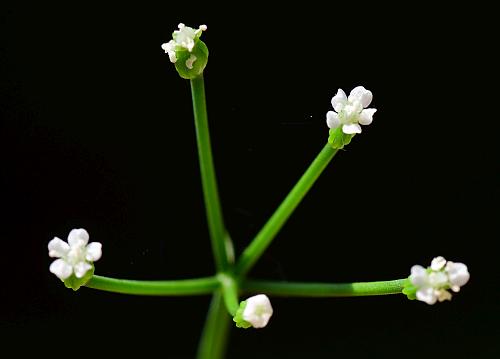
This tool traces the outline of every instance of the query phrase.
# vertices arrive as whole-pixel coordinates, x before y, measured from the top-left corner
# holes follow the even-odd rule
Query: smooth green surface
[[[191,89],[200,167],[206,213],[215,264],[218,273],[226,271],[234,262],[234,254],[233,245],[229,235],[225,229],[219,197],[211,149],[208,123],[203,74],[191,81]],[[221,292],[218,290],[214,292],[198,349],[197,359],[218,359],[224,357],[229,329],[230,320],[225,305],[226,301]],[[221,278],[217,278],[218,286]]]
[[[338,127],[339,128],[329,130],[329,136],[328,141],[331,146],[336,149],[342,149],[350,143],[355,134],[345,134],[342,129],[342,126]]]
[[[168,296],[199,295],[203,295],[210,294],[220,286],[219,280],[215,277],[207,277],[192,279],[161,281],[146,281],[136,280],[118,279],[94,275],[85,286],[91,288],[106,291],[118,293],[137,295]]]
[[[271,243],[274,238],[303,198],[332,159],[338,150],[333,148],[328,142],[281,204],[250,244],[243,252],[236,265],[236,275],[243,276],[249,271]]]
[[[213,295],[199,344],[196,359],[219,359],[224,358],[228,339],[230,323],[231,323],[230,318],[225,307],[223,297],[221,291],[215,291]]]
[[[232,276],[225,274],[220,274],[216,277],[207,277],[191,279],[163,281],[147,281],[118,279],[94,275],[85,286],[89,288],[118,293],[140,295],[175,296],[211,294],[221,288],[223,301],[232,316],[239,307],[238,292],[238,285]],[[246,280],[241,286],[241,290],[248,293],[263,293],[268,295],[281,296],[312,297],[328,297],[361,296],[395,294],[401,294],[407,280],[407,278],[398,280],[367,282],[341,283],[287,282],[260,280]]]
[[[227,270],[231,257],[229,249],[233,247],[228,234],[227,236],[224,225],[221,207],[219,199],[216,179],[211,149],[208,123],[203,75],[190,80],[197,141],[199,161],[207,219],[214,258],[218,272],[222,272]]]
[[[395,294],[401,294],[406,280],[407,279],[398,279],[398,280],[367,282],[343,283],[284,282],[258,280],[248,280],[242,284],[242,291],[252,293],[264,293],[271,296],[294,297],[340,297],[369,296]]]
[[[234,277],[225,273],[221,273],[217,276],[220,281],[225,304],[228,311],[231,316],[234,316],[240,305],[238,298],[238,287]]]

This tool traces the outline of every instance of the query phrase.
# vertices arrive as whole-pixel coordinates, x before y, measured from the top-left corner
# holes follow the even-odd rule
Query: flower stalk
[[[198,150],[199,161],[206,213],[214,258],[218,272],[225,272],[228,268],[228,264],[234,262],[232,242],[225,229],[218,191],[212,155],[208,123],[206,105],[204,82],[203,74],[191,80],[191,89]]]
[[[325,283],[303,282],[283,282],[260,280],[248,280],[242,283],[242,290],[247,293],[265,293],[272,296],[287,297],[341,297],[370,296],[396,294],[402,293],[406,279],[396,279],[398,280],[367,282],[341,283]]]
[[[253,240],[242,253],[236,265],[235,273],[239,276],[244,276],[254,265],[268,247],[298,205],[308,192],[323,171],[336,154],[338,150],[333,148],[329,143],[327,143],[287,196],[271,217],[266,223]]]
[[[205,277],[192,279],[157,281],[149,281],[121,279],[112,278],[95,275],[84,285],[89,288],[105,291],[117,293],[136,295],[167,296],[205,295],[210,294],[220,287],[219,280],[215,277]]]

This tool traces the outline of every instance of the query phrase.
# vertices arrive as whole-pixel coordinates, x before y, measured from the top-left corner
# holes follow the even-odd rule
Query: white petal
[[[336,95],[332,98],[331,102],[332,106],[336,112],[342,111],[341,110],[347,101],[347,97],[345,93],[342,89],[338,89],[338,91]]]
[[[372,123],[374,113],[378,110],[371,108],[363,109],[359,117],[359,123],[363,125],[368,125]]]
[[[84,229],[74,229],[72,230],[71,230],[68,236],[68,242],[71,248],[72,247],[79,246],[83,246],[87,244],[89,239],[89,235],[88,232]]]
[[[428,276],[428,281],[429,285],[435,288],[443,287],[444,286],[448,284],[448,278],[444,272],[431,272]]]
[[[468,269],[466,265],[462,263],[455,263],[449,261],[445,269],[448,275],[449,281],[452,287],[452,288],[457,286],[460,287],[466,284],[470,278],[470,273],[469,275]]]
[[[190,52],[191,52],[193,48],[195,43],[194,42],[192,39],[189,39],[187,40],[180,45],[184,47]]]
[[[72,266],[67,263],[62,259],[57,259],[51,264],[49,268],[50,272],[54,274],[59,278],[63,280],[67,279],[72,274],[73,270],[72,271]]]
[[[68,244],[57,237],[55,237],[50,241],[48,245],[49,255],[51,257],[55,257],[59,258],[65,256],[68,252],[70,248]]]
[[[326,115],[327,123],[328,127],[332,129],[338,128],[340,125],[340,120],[338,114],[333,111],[328,111]]]
[[[362,133],[361,128],[358,123],[353,123],[351,124],[344,124],[342,128],[342,130],[345,134],[349,134]]]
[[[418,290],[416,294],[417,299],[421,301],[425,302],[430,305],[434,304],[436,302],[437,298],[434,288],[428,287],[427,288],[423,288]]]
[[[172,63],[176,63],[177,59],[175,51],[171,51],[168,53],[169,59]]]
[[[86,248],[86,259],[89,261],[96,261],[100,259],[102,255],[102,244],[98,242],[91,242]]]
[[[177,44],[185,48],[190,52],[191,52],[194,46],[194,39],[196,36],[195,30],[190,27],[184,26],[183,24],[179,24],[179,30],[174,32],[176,45]]]
[[[444,268],[445,264],[446,264],[446,260],[444,257],[440,256],[438,256],[433,259],[431,263],[431,269],[434,271],[438,271]]]
[[[89,263],[85,262],[78,262],[74,267],[75,275],[77,278],[81,278],[85,275],[87,271],[91,269],[92,267]]]
[[[171,62],[174,63],[177,61],[175,49],[176,43],[174,40],[171,40],[167,43],[165,43],[161,45],[162,49],[167,53]]]
[[[262,328],[266,326],[269,320],[273,313],[273,310],[269,299],[265,294],[260,294],[255,296],[251,297],[246,300],[247,304],[243,312],[243,319],[251,324],[255,328]]]
[[[171,41],[170,42],[162,44],[161,47],[165,52],[166,53],[167,53],[172,50]]]
[[[349,96],[348,99],[349,102],[353,102],[357,101],[361,102],[362,106],[365,108],[367,108],[371,102],[373,97],[371,91],[367,90],[362,86],[358,86],[351,91]]]
[[[411,280],[412,284],[419,288],[427,285],[428,275],[425,268],[419,265],[414,265],[411,269],[410,282]]]

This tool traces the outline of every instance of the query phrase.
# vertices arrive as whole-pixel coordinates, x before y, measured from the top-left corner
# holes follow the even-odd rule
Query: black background
[[[496,247],[498,236],[498,155],[493,138],[498,102],[493,89],[493,24],[488,19],[490,10],[480,6],[437,8],[411,2],[385,9],[360,4],[315,6],[311,3],[271,10],[268,5],[234,3],[223,7],[182,2],[109,4],[39,2],[35,4],[18,3],[1,11],[4,38],[1,49],[0,128],[2,274],[0,321],[5,343],[22,338],[21,350],[34,345],[38,351],[95,353],[106,349],[122,355],[137,351],[164,358],[193,358],[210,297],[174,298],[133,297],[85,289],[72,293],[50,273],[46,245],[53,236],[64,238],[72,228],[86,227],[93,241],[103,242],[103,257],[96,266],[98,274],[123,278],[168,279],[212,275],[213,267],[201,194],[188,81],[180,79],[160,47],[181,20],[192,27],[206,22],[209,30],[202,36],[211,51],[205,74],[210,125],[224,215],[239,254],[323,146],[328,135],[324,116],[337,89],[363,85],[374,93],[375,120],[343,152],[338,154],[253,270],[252,277],[287,280],[362,281],[405,278],[413,264],[427,265],[437,255],[468,264],[472,280],[451,302],[431,306],[399,296],[337,299],[272,299],[275,315],[266,330],[232,330],[228,358],[379,357],[422,357],[497,358],[499,304]]]

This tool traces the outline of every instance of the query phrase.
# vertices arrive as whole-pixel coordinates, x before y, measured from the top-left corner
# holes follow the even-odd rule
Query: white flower
[[[174,63],[177,61],[176,52],[183,49],[187,49],[190,53],[192,51],[195,44],[195,39],[199,37],[203,31],[207,30],[207,25],[200,25],[197,31],[190,27],[186,26],[181,22],[178,26],[178,30],[174,31],[173,35],[173,39],[168,42],[161,45],[161,47],[168,55],[171,62]],[[192,69],[192,65],[196,58],[197,57],[192,58],[190,57],[186,62],[186,66],[190,69]]]
[[[269,298],[263,294],[259,294],[251,297],[246,300],[246,306],[244,310],[242,315],[243,319],[251,324],[255,328],[262,328],[266,326],[273,313],[273,309],[270,302]]]
[[[68,243],[56,237],[49,242],[48,247],[50,257],[59,258],[50,265],[50,271],[64,281],[74,273],[77,278],[81,278],[92,268],[91,263],[100,259],[102,252],[102,245],[98,242],[93,242],[88,245],[89,235],[85,229],[72,229],[68,236]]]
[[[451,300],[451,293],[446,290],[451,288],[453,292],[458,292],[461,286],[466,284],[470,277],[466,265],[462,263],[447,262],[443,257],[437,257],[432,260],[431,266],[427,269],[417,264],[411,268],[410,282],[417,288],[416,296],[418,300],[426,302],[428,304],[433,304],[437,301]]]
[[[358,86],[351,91],[348,98],[342,89],[338,90],[337,94],[333,97],[331,101],[334,111],[328,111],[326,116],[327,118],[327,124],[329,128],[334,129],[342,126],[342,131],[346,134],[352,134],[361,133],[361,125],[368,125],[372,122],[374,113],[378,110],[371,108],[367,108],[371,102],[373,97],[371,91],[367,90],[362,86]]]

